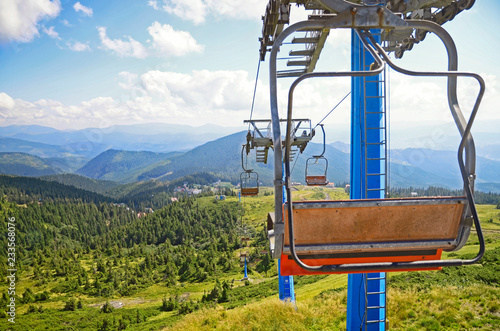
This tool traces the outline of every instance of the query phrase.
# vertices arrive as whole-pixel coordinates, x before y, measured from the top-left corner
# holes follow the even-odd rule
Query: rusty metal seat
[[[327,180],[326,176],[306,176],[306,184],[309,186],[323,186],[328,184],[328,180]]]
[[[295,238],[295,251],[299,258],[310,266],[355,264],[360,263],[393,263],[432,260],[440,260],[442,251],[450,251],[463,247],[469,235],[470,225],[466,217],[467,197],[421,197],[415,198],[379,199],[323,201],[298,201],[292,203]],[[281,258],[281,275],[300,275],[325,273],[306,270],[297,265],[291,255],[290,245],[288,207],[284,204],[284,237]],[[425,267],[418,270],[440,269]],[[405,266],[394,270],[408,270]],[[267,223],[272,226],[273,220]]]
[[[254,196],[258,195],[259,191],[258,187],[251,187],[249,188],[242,188],[241,191],[241,195],[244,196]]]

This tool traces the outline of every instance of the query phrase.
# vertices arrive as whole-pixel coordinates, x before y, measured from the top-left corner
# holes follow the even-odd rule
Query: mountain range
[[[223,135],[227,130],[217,133],[218,127],[208,127],[198,128],[197,138],[188,139],[182,144],[176,145],[175,141],[181,141],[184,136],[189,136],[185,127],[169,126],[169,135],[162,134],[161,130],[168,126],[158,125],[117,126],[110,130],[113,138],[94,139],[88,146],[100,146],[95,149],[83,147],[86,141],[78,141],[77,137],[98,129],[91,129],[68,132],[37,126],[13,126],[0,128],[0,173],[25,176],[48,176],[54,179],[63,176],[59,181],[69,184],[73,181],[83,182],[78,176],[68,174],[80,175],[96,181],[107,181],[100,186],[107,187],[112,183],[129,183],[152,180],[168,182],[187,175],[198,173],[211,173],[223,180],[238,183],[242,169],[241,149],[246,140],[246,131]],[[391,187],[418,187],[437,186],[455,189],[461,188],[462,182],[458,166],[456,152],[423,148],[391,149],[389,166]],[[329,161],[328,178],[338,185],[349,181],[349,147],[346,143],[337,142],[325,146],[325,156]],[[477,159],[477,174],[476,189],[500,193],[500,161],[494,157],[489,158],[480,156]],[[268,163],[264,164],[255,162],[254,150],[248,156],[244,155],[245,167],[256,171],[263,185],[272,185],[273,176],[273,152],[269,153]],[[323,145],[311,142],[304,153],[292,161],[292,181],[303,183],[307,158],[321,153]],[[139,136],[152,138],[142,150],[127,150],[123,147],[134,145],[140,147]],[[183,150],[195,140],[208,139],[203,137],[217,137],[187,150]],[[150,143],[161,136],[166,137],[166,144],[156,144]],[[495,148],[488,148],[490,153],[497,157]],[[141,129],[148,133],[142,136]],[[148,150],[147,146],[154,147]],[[20,139],[22,137],[32,140]]]

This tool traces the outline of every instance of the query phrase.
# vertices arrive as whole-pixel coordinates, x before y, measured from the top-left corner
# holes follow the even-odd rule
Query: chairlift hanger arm
[[[246,169],[244,163],[244,152],[246,147],[245,143],[242,147],[241,158],[241,162],[243,170],[248,173],[248,172],[252,172],[254,170],[250,169]]]
[[[326,149],[326,136],[324,128],[324,125],[322,124],[320,124],[323,134],[323,149],[321,154],[317,156],[312,156],[315,158],[319,158],[323,157],[324,154]]]

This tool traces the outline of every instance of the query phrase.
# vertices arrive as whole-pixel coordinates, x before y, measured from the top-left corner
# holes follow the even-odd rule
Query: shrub
[[[171,297],[168,300],[164,297],[162,301],[162,305],[161,310],[164,311],[172,311],[178,308],[179,304],[178,301],[178,297],[176,296],[175,298]]]
[[[23,303],[30,303],[35,301],[35,296],[33,294],[32,290],[29,288],[27,288],[23,295],[22,302]]]
[[[64,310],[67,311],[75,311],[76,309],[76,300],[74,298],[70,298],[65,304]]]
[[[27,313],[28,314],[32,313],[37,312],[37,308],[33,305],[29,305]]]
[[[47,301],[50,297],[50,293],[46,291],[42,291],[44,292],[38,293],[35,296],[35,300],[36,302],[41,301]]]
[[[111,313],[114,309],[114,307],[108,302],[110,301],[106,301],[106,302],[101,308],[101,312],[104,313]]]

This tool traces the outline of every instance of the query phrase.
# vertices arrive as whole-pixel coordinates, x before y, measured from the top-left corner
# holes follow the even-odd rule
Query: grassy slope
[[[347,275],[330,275],[313,283],[296,288],[297,306],[283,304],[276,295],[235,309],[227,310],[220,306],[190,314],[163,330],[206,330],[210,329],[227,330],[345,330],[347,294]],[[423,289],[391,287],[389,278],[388,295],[388,317],[390,328],[394,330],[438,330],[457,329],[496,330],[500,329],[500,285],[473,284],[466,286],[436,282]],[[500,246],[500,211],[492,205],[479,205],[478,209],[486,238],[488,251]],[[261,197],[245,198],[245,216],[252,220],[250,223],[255,226],[264,218],[264,210],[269,211],[273,203],[273,196]],[[321,198],[318,193],[328,193],[332,199],[342,199],[348,196],[340,189],[335,190],[301,187],[292,193],[294,200]],[[460,251],[458,255],[474,254],[478,251],[477,238],[473,233],[469,244]],[[478,265],[464,268],[482,268]],[[390,275],[403,275],[406,273],[392,273]]]
[[[202,330],[207,329],[234,330],[345,330],[347,286],[347,275],[330,275],[307,284],[299,284],[310,277],[295,277],[299,283],[296,287],[297,309],[278,300],[275,274],[261,275],[253,271],[249,274],[253,284],[246,287],[241,281],[242,273],[221,274],[220,281],[234,281],[232,295],[243,295],[244,299],[237,302],[235,309],[228,309],[230,304],[217,305],[186,315],[179,315],[175,312],[160,312],[162,299],[176,294],[185,295],[194,300],[199,300],[204,293],[210,291],[214,285],[214,279],[201,283],[184,283],[172,288],[158,284],[152,285],[128,297],[109,298],[124,303],[124,308],[116,309],[110,314],[100,313],[98,308],[106,299],[81,296],[85,309],[72,312],[61,311],[68,299],[67,295],[52,295],[49,301],[34,304],[43,307],[44,312],[27,314],[28,305],[18,305],[16,323],[11,330],[66,329],[94,330],[106,319],[117,322],[121,319],[127,324],[126,330]],[[500,330],[500,285],[454,283],[431,281],[424,286],[404,288],[388,285],[388,318],[392,329],[401,330],[479,329],[484,330]],[[270,195],[264,196],[265,187],[259,196],[242,199],[245,210],[245,222],[257,230],[261,229],[267,214],[272,208],[274,196]],[[478,206],[485,231],[489,250],[500,245],[500,211],[489,205]],[[347,198],[342,190],[301,188],[293,193],[294,200],[320,198],[321,194],[327,193],[332,198]],[[37,288],[31,278],[32,270],[28,270],[17,284],[16,292],[20,294],[28,287],[33,288],[35,293],[55,287],[58,283],[50,283]],[[460,255],[477,252],[477,245],[471,244],[460,251]],[[469,268],[481,268],[481,265],[461,268],[466,273]],[[209,197],[199,200],[200,204],[209,203]],[[87,266],[88,257],[83,256],[82,264]],[[388,283],[394,277],[405,274],[392,273]],[[228,197],[229,202],[238,198]],[[139,259],[131,263],[140,263]]]

